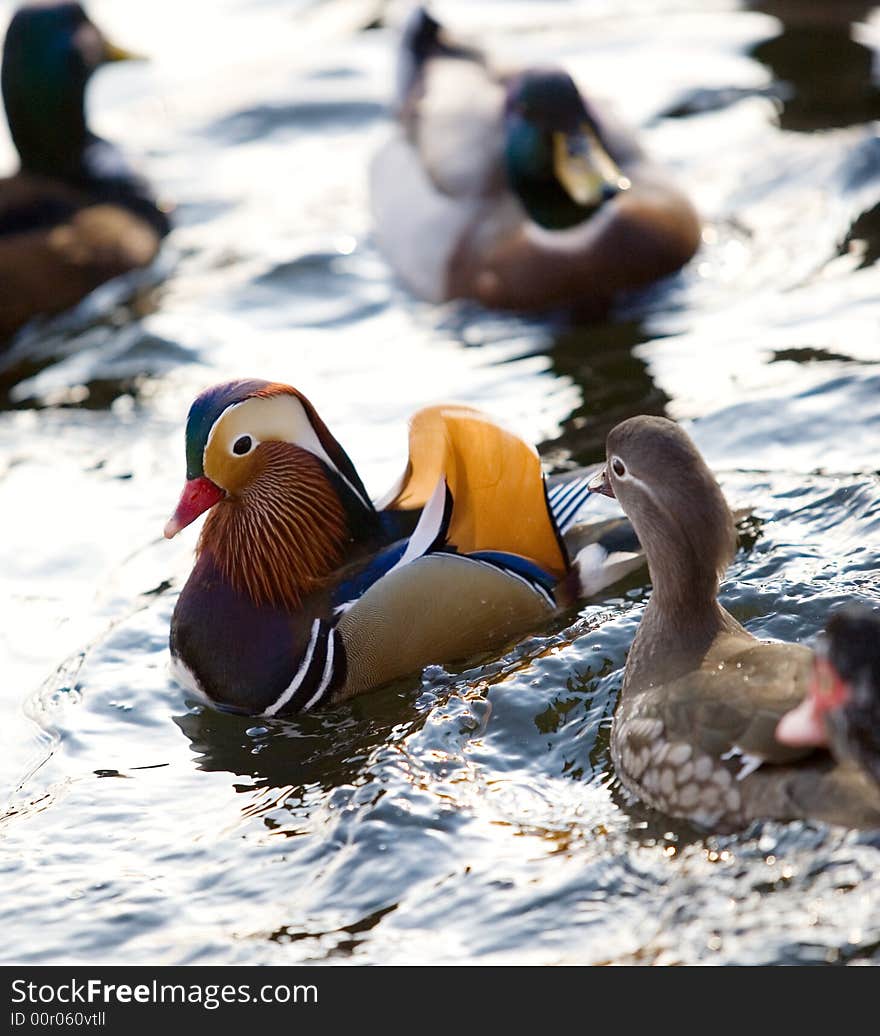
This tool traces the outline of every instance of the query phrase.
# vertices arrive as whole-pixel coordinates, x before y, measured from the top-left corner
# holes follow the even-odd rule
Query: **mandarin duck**
[[[200,698],[228,711],[276,717],[336,702],[418,671],[430,663],[448,663],[498,648],[517,634],[540,626],[557,608],[614,580],[641,563],[640,547],[614,519],[599,523],[592,534],[575,521],[588,492],[589,476],[577,473],[546,488],[537,451],[480,412],[463,406],[436,406],[419,411],[410,422],[408,465],[402,479],[377,507],[371,501],[352,462],[304,395],[288,385],[243,379],[209,388],[193,402],[186,424],[186,483],[177,508],[164,531],[169,539],[207,510],[194,568],[176,603],[169,632],[172,668],[179,681]]]
[[[592,484],[594,490],[616,498],[631,521],[646,554],[653,589],[626,661],[623,684],[611,734],[612,760],[621,783],[631,793],[665,813],[717,831],[735,830],[755,819],[812,819],[856,827],[880,827],[880,790],[853,765],[835,763],[827,753],[816,755],[811,747],[783,744],[774,736],[780,718],[805,698],[815,654],[805,645],[757,640],[716,601],[720,578],[734,554],[736,539],[732,516],[718,483],[686,432],[666,418],[640,416],[619,423],[607,436],[607,463]]]
[[[0,180],[0,342],[38,314],[53,314],[70,307],[104,281],[152,262],[171,223],[145,183],[113,145],[92,133],[85,122],[84,95],[88,79],[99,65],[137,57],[107,41],[77,2],[22,6],[10,21],[5,39],[2,62],[2,92],[11,135],[21,162],[16,175]]]
[[[880,784],[880,614],[865,604],[852,602],[834,611],[816,645],[809,686],[803,703],[781,718],[776,731],[777,739],[787,745],[827,747],[838,761],[851,760]]]
[[[528,68],[505,74],[492,68],[480,50],[454,42],[424,8],[416,8],[404,28],[399,59],[396,131],[374,157],[370,174],[371,209],[377,245],[397,275],[415,294],[431,302],[470,297],[490,307],[523,310],[568,306],[598,315],[608,309],[618,291],[642,286],[679,269],[696,251],[702,230],[690,201],[645,157],[631,134],[581,94],[570,75],[557,68]]]

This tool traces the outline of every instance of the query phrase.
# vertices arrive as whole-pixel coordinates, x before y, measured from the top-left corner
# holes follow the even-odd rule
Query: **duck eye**
[[[623,478],[626,474],[626,468],[622,461],[618,458],[614,458],[612,465],[613,471],[619,478]]]
[[[233,453],[240,456],[247,454],[252,449],[252,438],[248,435],[242,435],[234,443],[232,449]]]

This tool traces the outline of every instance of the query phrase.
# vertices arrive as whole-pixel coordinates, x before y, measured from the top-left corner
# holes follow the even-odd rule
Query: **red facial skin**
[[[812,677],[806,696],[801,704],[781,718],[776,729],[776,737],[781,743],[796,746],[828,747],[829,742],[825,719],[829,713],[842,706],[848,701],[851,693],[849,685],[842,679],[826,657],[817,653],[813,665]]]
[[[225,492],[205,476],[186,481],[175,512],[165,525],[164,532],[165,538],[170,539],[225,496]]]

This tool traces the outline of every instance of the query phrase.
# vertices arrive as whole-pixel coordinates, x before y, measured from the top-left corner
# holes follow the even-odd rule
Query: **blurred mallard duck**
[[[700,239],[700,222],[690,202],[643,154],[634,138],[610,116],[584,98],[564,70],[535,68],[505,75],[492,69],[481,51],[455,42],[422,7],[411,14],[403,33],[398,70],[397,131],[375,157],[371,171],[371,202],[378,246],[404,283],[429,302],[467,296],[494,307],[532,310],[567,304],[601,313],[619,290],[641,286],[678,269],[694,254]]]
[[[84,108],[85,87],[94,70],[102,64],[138,57],[110,43],[75,2],[21,7],[10,21],[3,50],[2,92],[11,135],[21,161],[18,174],[0,181],[0,342],[36,315],[60,312],[74,304],[103,281],[151,262],[171,224],[143,179],[132,170],[116,147],[88,130]]]

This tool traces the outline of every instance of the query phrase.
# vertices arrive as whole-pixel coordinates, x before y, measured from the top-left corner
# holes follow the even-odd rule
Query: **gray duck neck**
[[[743,628],[716,600],[717,580],[713,574],[710,593],[705,580],[689,583],[677,581],[673,588],[661,579],[654,581],[654,590],[643,615],[627,660],[623,689],[637,691],[666,684],[699,667],[720,634],[747,633]]]

